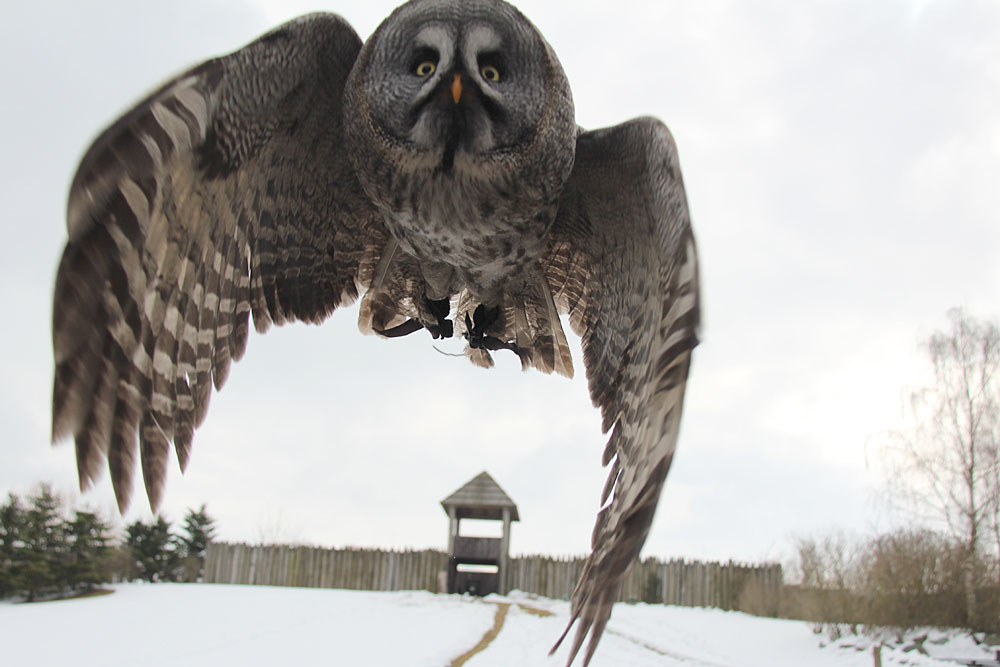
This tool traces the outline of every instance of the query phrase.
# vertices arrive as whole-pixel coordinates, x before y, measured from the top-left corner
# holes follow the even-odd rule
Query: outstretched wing
[[[612,128],[582,133],[578,139],[575,165],[561,201],[543,266],[561,312],[569,312],[571,327],[581,336],[591,399],[602,411],[604,432],[611,431],[602,462],[611,466],[601,500],[602,504],[592,537],[592,549],[573,594],[571,621],[553,652],[577,619],[581,621],[568,659],[571,664],[588,632],[592,633],[583,661],[587,665],[603,632],[627,570],[644,544],[676,445],[691,352],[696,345],[699,310],[697,259],[675,145],[664,124],[646,117]]]
[[[321,321],[339,305],[352,302],[371,275],[373,250],[384,245],[389,235],[364,195],[342,150],[341,92],[362,43],[352,28],[337,15],[315,14],[289,22],[230,55],[208,61],[169,81],[102,133],[84,157],[71,187],[68,205],[68,240],[57,273],[53,317],[54,354],[53,439],[74,436],[81,487],[94,480],[107,457],[119,507],[129,504],[138,441],[146,492],[154,510],[160,500],[170,442],[174,443],[181,468],[185,468],[195,427],[204,419],[213,383],[218,390],[226,379],[230,362],[244,354],[250,313],[259,332],[288,320]]]

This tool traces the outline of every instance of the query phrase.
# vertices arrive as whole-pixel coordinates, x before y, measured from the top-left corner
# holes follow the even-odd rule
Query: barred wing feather
[[[165,84],[100,135],[84,157],[72,185],[68,206],[69,239],[57,273],[53,317],[53,341],[56,367],[53,394],[53,438],[74,437],[81,487],[95,479],[106,457],[120,508],[128,506],[137,452],[151,507],[159,504],[171,440],[183,470],[187,462],[194,429],[205,416],[212,385],[221,388],[231,364],[244,353],[251,313],[258,331],[289,320],[319,322],[340,305],[352,302],[371,276],[375,249],[386,245],[387,231],[361,191],[341,147],[340,93],[362,43],[351,27],[333,14],[315,14],[285,24],[233,54],[205,62]]]
[[[610,468],[592,538],[592,549],[573,594],[571,621],[553,652],[577,620],[581,621],[569,654],[572,663],[589,631],[591,638],[583,659],[587,665],[603,632],[626,573],[645,541],[676,445],[691,352],[696,345],[699,314],[697,257],[676,150],[668,130],[658,121],[646,118],[601,130],[579,134],[575,166],[563,197],[543,263],[559,309],[569,313],[571,327],[581,336],[591,399],[601,409],[604,432],[611,432],[602,460]]]

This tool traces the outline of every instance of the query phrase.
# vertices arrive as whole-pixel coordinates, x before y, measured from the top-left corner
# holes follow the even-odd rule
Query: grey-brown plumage
[[[53,322],[54,354],[53,438],[74,437],[81,487],[95,478],[106,458],[120,507],[128,505],[137,454],[150,504],[155,510],[161,498],[170,443],[184,469],[195,429],[205,418],[212,385],[218,389],[245,348],[250,315],[258,332],[290,320],[317,322],[362,295],[359,326],[367,333],[395,336],[426,328],[435,336],[464,335],[472,362],[492,366],[491,353],[513,350],[524,365],[571,376],[574,370],[558,314],[564,313],[581,338],[590,392],[611,434],[602,461],[611,467],[593,537],[593,550],[572,598],[573,621],[580,620],[569,662],[590,633],[584,664],[593,655],[625,573],[644,543],[675,448],[687,374],[699,320],[697,262],[676,151],[667,128],[649,117],[589,133],[575,127],[570,89],[555,55],[537,30],[516,9],[498,0],[415,0],[397,9],[364,45],[343,18],[313,14],[285,24],[231,55],[207,61],[162,86],[101,134],[84,157],[71,188],[68,207],[69,239],[57,274]]]

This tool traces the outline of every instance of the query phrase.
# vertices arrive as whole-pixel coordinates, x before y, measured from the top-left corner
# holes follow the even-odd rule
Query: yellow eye
[[[425,77],[432,75],[435,71],[437,65],[431,61],[423,61],[418,64],[415,70],[416,76]]]
[[[481,68],[481,75],[487,80],[495,83],[500,81],[500,74],[499,70],[495,67],[490,65],[486,65]]]

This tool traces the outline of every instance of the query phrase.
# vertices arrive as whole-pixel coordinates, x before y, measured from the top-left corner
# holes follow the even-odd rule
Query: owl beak
[[[461,98],[463,86],[462,88],[461,74],[455,73],[451,87],[451,92],[454,103],[458,104]]]

